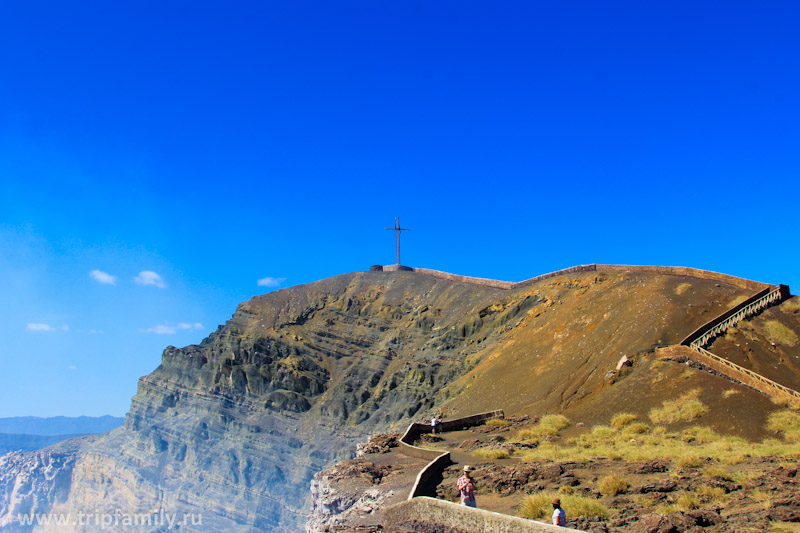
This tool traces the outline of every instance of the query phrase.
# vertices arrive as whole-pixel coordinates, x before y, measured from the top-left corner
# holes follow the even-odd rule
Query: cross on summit
[[[396,251],[397,265],[401,265],[400,254],[400,235],[402,231],[410,231],[410,228],[400,228],[399,217],[395,217],[395,226],[392,228],[383,228],[386,230],[391,230],[395,231],[396,235]]]

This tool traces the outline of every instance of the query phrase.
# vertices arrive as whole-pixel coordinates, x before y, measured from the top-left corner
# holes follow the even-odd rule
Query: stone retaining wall
[[[541,281],[561,275],[575,273],[592,271],[596,271],[598,265],[592,264],[587,265],[580,265],[544,274],[518,282],[519,283],[514,284],[514,288],[528,286]]]
[[[423,268],[417,268],[394,265],[383,266],[383,271],[396,271],[400,270],[411,271],[450,281],[461,282],[507,290],[513,288],[516,284],[512,282],[482,278],[463,276],[435,270]]]
[[[427,497],[418,497],[407,501],[385,507],[381,511],[381,523],[386,527],[407,527],[414,522],[439,525],[461,530],[500,533],[533,532],[574,532],[579,530],[561,527],[480,509],[471,508],[445,501]]]
[[[596,264],[596,270],[601,271],[629,271],[670,275],[679,276],[687,276],[704,279],[708,279],[734,285],[744,289],[760,291],[771,286],[768,284],[716,272],[686,267],[652,266],[624,265],[614,265]]]
[[[463,276],[435,270],[394,265],[383,266],[384,271],[396,271],[400,270],[416,272],[451,281],[470,283],[478,285],[507,290],[528,286],[547,279],[566,274],[596,271],[617,272],[622,271],[652,273],[677,276],[687,276],[712,280],[734,285],[741,288],[759,291],[769,287],[769,284],[764,283],[715,272],[687,267],[631,265],[586,264],[567,268],[541,275],[518,282],[512,282],[482,278]]]

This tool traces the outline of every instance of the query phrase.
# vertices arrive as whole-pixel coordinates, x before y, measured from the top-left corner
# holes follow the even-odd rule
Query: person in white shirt
[[[566,516],[565,512],[561,507],[559,498],[553,498],[552,504],[554,509],[552,517],[552,524],[555,526],[566,527]]]

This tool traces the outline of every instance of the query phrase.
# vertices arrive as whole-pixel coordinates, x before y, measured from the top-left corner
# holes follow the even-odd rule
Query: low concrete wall
[[[672,359],[683,357],[696,361],[752,388],[775,400],[783,400],[796,407],[800,407],[800,393],[777,383],[763,376],[724,359],[706,350],[698,351],[683,345],[674,345],[663,348],[656,348],[656,357],[660,359]]]
[[[442,431],[453,431],[465,429],[479,425],[485,422],[485,421],[497,418],[504,418],[504,410],[497,410],[493,411],[487,412],[442,422]]]
[[[461,282],[507,290],[514,287],[516,283],[507,281],[495,280],[486,278],[468,277],[430,269],[422,268],[402,267],[398,268],[398,265],[383,266],[383,271],[391,271],[406,270],[424,274],[434,277],[450,281]]]
[[[414,457],[431,460],[419,473],[409,494],[409,499],[431,492],[430,481],[436,477],[442,474],[443,470],[452,463],[449,452],[445,452],[418,447],[411,445],[420,435],[431,432],[430,424],[411,423],[399,441],[399,446],[402,453]],[[487,412],[451,420],[442,423],[442,430],[450,431],[464,429],[478,425],[487,420],[504,417],[503,409]]]
[[[419,447],[410,444],[418,439],[420,435],[431,432],[431,427],[429,424],[411,423],[404,434],[399,440],[399,445],[400,449],[404,454],[422,459],[433,460],[443,453],[441,450],[432,450]]]
[[[518,282],[514,286],[514,288],[528,286],[547,279],[566,274],[583,272],[594,271],[596,270],[597,265],[593,264],[587,265],[580,265],[544,274]]]
[[[426,497],[418,497],[413,499],[381,509],[381,521],[384,527],[405,527],[413,522],[439,525],[468,531],[502,533],[531,532],[551,532],[580,531],[573,529],[554,526],[549,524],[479,509],[471,508],[445,501]]]
[[[687,276],[718,281],[734,285],[745,289],[759,291],[771,286],[768,284],[715,272],[687,267],[654,266],[620,265],[614,265],[596,264],[596,271],[630,271],[680,276]]]
[[[438,457],[442,452],[439,450],[431,450],[411,445],[422,435],[431,432],[431,426],[428,424],[416,423],[411,423],[399,440],[399,445],[402,452],[408,455],[419,458],[432,460]],[[443,431],[451,431],[464,429],[478,425],[488,420],[495,418],[503,418],[504,414],[503,409],[487,412],[445,421],[443,421],[441,426]]]
[[[547,279],[562,275],[582,272],[601,271],[615,272],[624,271],[663,274],[661,275],[687,276],[717,281],[734,285],[745,289],[759,291],[771,286],[764,283],[706,270],[684,267],[632,265],[587,264],[567,268],[541,275],[518,282],[512,282],[482,278],[463,276],[435,270],[394,265],[383,266],[383,271],[395,271],[402,270],[416,272],[451,281],[469,283],[506,290],[528,286]]]
[[[452,463],[449,452],[444,452],[425,466],[418,474],[410,492],[408,499],[421,496],[425,496],[433,494],[435,497],[435,488],[438,483],[433,483],[434,479],[442,475],[444,469]]]

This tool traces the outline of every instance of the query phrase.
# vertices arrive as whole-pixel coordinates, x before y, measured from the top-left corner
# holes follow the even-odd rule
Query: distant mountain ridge
[[[68,439],[83,435],[81,434],[47,435],[23,434],[12,434],[0,433],[0,456],[13,451],[21,451],[25,452],[37,450]]]
[[[78,435],[94,433],[104,433],[120,426],[124,423],[124,418],[107,415],[98,417],[83,416],[73,417],[58,416],[54,417],[42,417],[28,416],[0,418],[0,433],[22,435],[50,436],[65,435]]]

